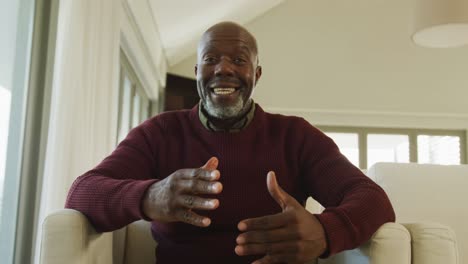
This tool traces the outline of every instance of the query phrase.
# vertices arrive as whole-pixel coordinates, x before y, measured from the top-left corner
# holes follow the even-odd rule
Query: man
[[[158,244],[156,256],[158,263],[266,263],[302,263],[320,256],[325,257],[343,250],[356,247],[368,239],[384,223],[395,219],[394,212],[385,193],[342,155],[333,141],[301,118],[266,113],[251,100],[252,92],[262,73],[259,62],[256,40],[246,29],[234,23],[224,22],[213,26],[204,33],[198,47],[198,60],[195,68],[200,104],[191,110],[164,113],[150,119],[131,131],[113,153],[92,170],[79,177],[71,187],[66,206],[83,212],[99,231],[112,231],[142,218],[152,222],[152,233]],[[312,215],[302,206],[310,195],[326,208],[322,214]]]

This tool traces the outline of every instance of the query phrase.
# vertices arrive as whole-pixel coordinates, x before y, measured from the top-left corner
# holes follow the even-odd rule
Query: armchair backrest
[[[377,163],[369,169],[368,174],[378,184],[385,190],[389,197],[395,210],[397,222],[404,223],[427,221],[437,222],[451,227],[455,232],[457,238],[459,250],[460,263],[467,263],[468,259],[468,226],[468,204],[465,202],[468,194],[468,165],[455,165],[451,166],[443,165],[417,164],[389,163]]]

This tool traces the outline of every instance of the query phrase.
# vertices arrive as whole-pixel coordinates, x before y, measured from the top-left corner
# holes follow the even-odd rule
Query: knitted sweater
[[[196,168],[202,166],[212,156],[219,158],[220,181],[223,185],[223,191],[215,196],[221,203],[216,210],[198,212],[211,218],[213,223],[205,229],[178,222],[170,223],[160,223],[153,221],[151,231],[158,244],[156,256],[159,264],[172,263],[220,263],[248,263],[259,257],[240,257],[235,254],[235,239],[239,233],[237,223],[244,219],[278,213],[281,209],[268,192],[266,182],[267,171],[275,171],[279,185],[302,204],[310,195],[327,209],[316,216],[325,229],[328,245],[325,256],[356,247],[368,239],[383,223],[395,220],[394,211],[384,191],[347,160],[340,152],[332,140],[301,118],[266,113],[257,104],[254,118],[250,124],[238,133],[211,132],[202,125],[198,116],[198,105],[191,110],[168,112],[155,116],[132,130],[111,155],[104,159],[98,166],[76,179],[69,192],[66,207],[82,211],[98,231],[113,231],[139,219],[147,219],[141,208],[144,193],[150,185],[182,168]]]

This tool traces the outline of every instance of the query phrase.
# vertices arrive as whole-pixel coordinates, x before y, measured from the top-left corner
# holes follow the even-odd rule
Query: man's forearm
[[[117,179],[96,175],[88,175],[86,174],[76,179],[69,192],[65,207],[77,210],[85,214],[96,229],[103,232],[116,230],[136,220],[142,219],[144,216],[141,209],[141,202],[145,192],[150,185],[157,181],[156,179],[147,180]]]
[[[385,223],[395,221],[395,214],[392,206],[385,192],[378,186],[372,183],[358,186],[349,191],[347,195],[345,195],[341,204],[335,207],[328,208],[321,214],[317,216],[322,225],[324,226],[329,244],[327,255],[331,255],[341,251],[354,248],[367,241],[378,228]]]

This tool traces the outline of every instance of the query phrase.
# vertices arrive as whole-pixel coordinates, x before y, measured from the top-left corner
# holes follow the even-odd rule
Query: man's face
[[[198,62],[195,68],[197,83],[197,89],[203,105],[209,115],[221,119],[229,119],[238,117],[248,111],[249,103],[255,85],[261,74],[261,68],[257,64],[257,55],[251,39],[243,32],[239,30],[227,30],[206,33],[200,43],[198,51]]]

